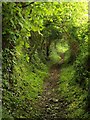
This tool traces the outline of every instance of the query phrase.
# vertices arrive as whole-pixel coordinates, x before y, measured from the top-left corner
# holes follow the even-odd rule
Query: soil
[[[67,103],[64,98],[64,97],[60,95],[60,89],[59,91],[60,85],[59,83],[60,79],[61,65],[55,64],[50,68],[49,75],[49,77],[44,80],[43,88],[43,92],[38,101],[38,106],[41,114],[40,116],[42,117],[39,117],[43,120],[54,120],[64,118],[66,118],[67,113],[66,111]]]

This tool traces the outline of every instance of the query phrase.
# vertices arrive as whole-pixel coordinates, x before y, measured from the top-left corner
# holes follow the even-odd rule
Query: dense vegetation
[[[66,118],[85,118],[90,119],[89,111],[90,105],[89,103],[90,97],[88,93],[89,89],[89,69],[88,65],[89,61],[88,44],[88,37],[89,33],[88,28],[89,24],[88,19],[88,2],[60,2],[62,3],[56,2],[24,2],[26,3],[21,2],[11,3],[7,2],[2,4],[2,17],[3,15],[2,23],[2,45],[3,65],[2,69],[3,75],[2,77],[3,81],[3,119],[8,118],[6,119],[23,118],[30,118],[36,120],[42,118],[43,120],[44,113],[38,108],[39,104],[39,98],[43,93],[43,85],[46,79],[49,81],[50,70],[52,69],[52,66],[59,66],[55,68],[59,75],[58,80],[59,88],[58,86],[58,91],[60,95],[60,98],[63,97],[63,101],[65,101],[65,105],[64,108],[66,112],[63,116],[58,116],[61,118],[65,117]],[[53,119],[47,117],[47,120]],[[52,73],[56,76],[58,75],[54,73]],[[55,110],[54,112],[51,114],[55,114]],[[59,67],[60,71],[57,68]]]

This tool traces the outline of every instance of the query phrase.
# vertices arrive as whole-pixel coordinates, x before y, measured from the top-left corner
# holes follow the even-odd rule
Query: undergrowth
[[[60,94],[65,98],[63,99],[67,100],[67,112],[68,110],[67,118],[88,118],[88,114],[85,112],[85,108],[87,96],[88,92],[85,90],[84,90],[81,88],[80,87],[75,81],[74,74],[75,74],[75,70],[73,66],[74,65],[68,65],[64,68],[63,66],[61,71],[60,74],[60,88],[59,86]]]
[[[48,76],[48,69],[47,65],[46,65],[39,59],[37,54],[34,55],[33,60],[33,64],[32,62],[30,63],[27,61],[25,56],[22,50],[22,48],[19,44],[19,50],[17,45],[16,52],[16,59],[14,67],[13,76],[12,75],[14,84],[12,91],[4,91],[4,96],[3,98],[5,102],[3,109],[3,114],[4,118],[9,118],[13,119],[14,116],[14,119],[17,115],[17,118],[34,118],[34,117],[39,115],[38,109],[37,111],[35,107],[34,109],[34,105],[36,101],[42,92],[43,86],[43,81],[46,76]]]

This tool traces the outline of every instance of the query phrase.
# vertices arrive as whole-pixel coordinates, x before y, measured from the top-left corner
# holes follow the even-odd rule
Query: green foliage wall
[[[22,11],[22,7],[21,9],[22,3],[3,3],[3,74],[3,116],[8,117],[26,117],[24,116],[28,117],[28,112],[30,112],[32,108],[32,105],[31,105],[42,91],[43,80],[44,78],[47,74],[48,69],[47,68],[40,60],[38,56],[37,52],[34,54],[32,62],[29,62],[29,57],[27,53],[27,50],[29,46],[29,42],[26,40],[29,38],[30,34],[30,26],[27,27],[28,22],[29,23],[27,19],[27,12],[26,16],[23,16],[25,11]],[[26,113],[25,111],[26,108]],[[29,33],[28,31],[29,29]]]
[[[55,62],[59,61],[60,56],[56,54],[60,50],[58,46],[60,47],[58,43],[63,41],[64,40],[67,45],[65,48],[72,52],[73,45],[73,41],[74,41],[79,44],[78,45],[79,49],[79,53],[76,57],[74,65],[75,67],[75,80],[79,82],[80,84],[84,81],[82,79],[83,77],[86,81],[86,85],[85,89],[87,89],[87,65],[85,65],[85,64],[87,60],[88,52],[87,54],[88,44],[87,46],[88,40],[88,36],[85,34],[88,34],[87,25],[87,12],[87,3],[81,2],[82,3],[76,2],[78,3],[68,2],[60,2],[62,3],[54,2],[20,2],[12,3],[6,2],[2,5],[3,27],[2,34],[3,40],[2,38],[3,58],[3,94],[3,116],[8,117],[28,118],[32,118],[33,114],[38,116],[38,110],[35,110],[33,103],[38,99],[38,97],[42,92],[43,81],[46,76],[48,76],[48,71],[49,67],[45,58],[46,58],[47,48],[50,54],[49,56],[52,61],[55,57]],[[56,50],[55,55],[53,54],[55,49]],[[85,72],[83,74],[82,72],[85,68]],[[53,46],[55,46],[56,43],[56,48]]]

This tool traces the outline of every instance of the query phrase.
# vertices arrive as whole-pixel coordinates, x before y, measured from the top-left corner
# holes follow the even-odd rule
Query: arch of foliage
[[[4,90],[3,97],[3,105],[6,112],[7,110],[9,115],[10,114],[14,117],[30,117],[28,113],[31,112],[30,107],[32,108],[31,106],[32,98],[38,97],[37,96],[39,91],[39,88],[35,88],[35,90],[34,89],[34,85],[32,85],[32,78],[37,79],[33,81],[36,82],[36,86],[40,87],[39,86],[37,81],[41,82],[47,74],[48,69],[46,64],[50,54],[50,47],[52,43],[58,44],[57,43],[57,41],[59,41],[63,39],[68,42],[68,44],[70,52],[70,56],[69,63],[75,62],[74,63],[74,65],[76,69],[75,80],[82,86],[86,85],[85,89],[87,89],[87,85],[88,79],[87,80],[88,70],[87,72],[88,67],[87,63],[88,55],[88,31],[87,8],[87,4],[83,2],[60,2],[62,3],[54,2],[27,2],[23,3],[19,2],[13,3],[6,2],[2,4],[2,5],[3,27],[2,25],[3,31],[2,37],[3,36],[2,42],[3,54],[3,92]],[[33,97],[33,90],[38,91]],[[40,71],[40,76],[36,77],[39,73]],[[23,77],[23,73],[24,71],[25,75]],[[29,72],[31,73],[29,76]],[[40,64],[41,66],[37,65]],[[46,72],[41,72],[44,71]]]

